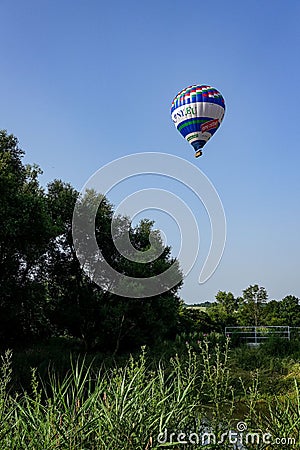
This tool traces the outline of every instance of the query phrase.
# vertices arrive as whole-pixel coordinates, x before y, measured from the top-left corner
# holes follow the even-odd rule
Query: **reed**
[[[161,361],[154,366],[147,361],[147,353],[144,347],[137,358],[131,356],[123,367],[93,369],[93,365],[83,358],[73,361],[69,372],[63,377],[57,375],[52,368],[47,382],[40,380],[35,369],[31,370],[31,388],[21,393],[15,393],[10,389],[12,372],[11,365],[12,352],[7,351],[2,357],[0,388],[0,450],[16,449],[25,450],[146,450],[164,448],[188,450],[204,447],[189,443],[183,444],[169,438],[171,432],[176,436],[182,432],[200,433],[209,430],[219,438],[225,430],[233,429],[238,419],[235,390],[232,386],[232,370],[230,366],[228,342],[212,346],[206,338],[193,347],[186,343],[186,351],[171,358],[168,363]],[[293,448],[299,448],[299,426],[300,408],[298,386],[292,397],[267,403],[263,413],[257,407],[259,388],[258,381],[254,381],[251,389],[244,385],[249,407],[243,419],[250,429],[269,429],[276,436],[294,436],[297,440]],[[208,444],[205,449],[233,449],[232,443]],[[158,436],[168,430],[168,439],[159,443]],[[252,448],[268,448],[256,446]]]

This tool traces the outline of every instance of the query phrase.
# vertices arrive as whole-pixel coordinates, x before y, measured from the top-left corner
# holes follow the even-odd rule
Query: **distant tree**
[[[210,316],[204,311],[199,308],[181,305],[180,312],[180,317],[178,325],[178,333],[193,333],[197,332],[208,333],[214,330],[215,326]]]
[[[207,311],[213,322],[217,324],[222,330],[225,326],[236,325],[237,321],[237,313],[239,306],[239,299],[234,297],[234,295],[230,292],[223,291],[219,291],[216,295],[216,302],[212,304],[212,305]]]
[[[232,315],[237,311],[239,304],[239,299],[235,298],[233,294],[230,292],[223,291],[219,291],[216,296],[217,303],[224,308],[225,311],[228,316]]]
[[[204,311],[205,308],[209,308],[214,303],[207,301],[203,302],[202,302],[191,304],[186,304],[186,306],[191,307],[199,308],[203,308]]]
[[[257,326],[263,324],[264,306],[267,302],[268,296],[266,289],[257,285],[251,285],[243,291],[243,295],[241,299],[241,306],[238,313],[238,321],[240,325],[253,325]]]
[[[296,297],[291,295],[288,295],[279,302],[279,313],[281,318],[284,323],[285,321],[284,325],[286,325],[294,327],[299,327],[300,325],[300,311],[299,298]]]
[[[264,307],[264,321],[265,325],[272,326],[279,326],[286,325],[286,321],[285,319],[281,317],[280,306],[280,301],[272,300],[268,302],[267,302]]]
[[[200,303],[200,306],[207,308],[211,307],[213,303],[209,301],[205,301],[205,302]]]

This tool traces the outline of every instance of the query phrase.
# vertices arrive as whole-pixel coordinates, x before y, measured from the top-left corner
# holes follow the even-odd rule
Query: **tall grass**
[[[0,391],[0,449],[43,450],[146,450],[164,448],[185,450],[203,448],[203,445],[181,444],[169,435],[178,436],[180,432],[202,433],[209,430],[219,439],[222,433],[234,428],[237,420],[235,392],[231,384],[232,375],[230,371],[228,343],[211,346],[208,340],[198,342],[197,349],[187,344],[185,353],[173,357],[168,363],[160,362],[154,367],[147,362],[147,354],[143,348],[138,358],[130,357],[125,367],[101,368],[96,371],[84,359],[73,361],[70,371],[63,377],[50,370],[48,381],[41,381],[33,368],[31,372],[31,388],[21,393],[14,393],[11,389],[11,351],[2,356]],[[267,404],[263,412],[257,407],[259,383],[255,381],[247,396],[248,408],[244,419],[250,429],[269,429],[276,436],[293,436],[298,439],[293,448],[299,448],[299,390],[286,402],[278,398],[275,404]],[[206,449],[233,448],[232,443],[206,445]],[[157,437],[164,432],[168,438],[162,443]],[[268,448],[248,445],[247,449]]]
[[[6,353],[2,360],[2,379],[0,387],[0,403],[1,421],[0,450],[13,449],[43,450],[62,449],[74,450],[81,449],[114,450],[159,448],[162,444],[157,443],[157,435],[167,430],[178,433],[183,430],[199,431],[208,421],[220,433],[220,426],[228,415],[227,404],[231,396],[227,363],[228,348],[218,349],[212,356],[207,343],[200,344],[197,353],[188,346],[185,355],[173,357],[167,366],[161,362],[153,369],[148,368],[144,348],[138,359],[130,358],[126,366],[94,372],[91,365],[86,366],[84,361],[73,363],[71,371],[61,379],[51,370],[48,383],[43,383],[38,380],[35,369],[31,374],[31,389],[20,394],[9,394],[9,385],[11,374],[11,352]],[[177,448],[177,443],[168,443],[168,448]]]

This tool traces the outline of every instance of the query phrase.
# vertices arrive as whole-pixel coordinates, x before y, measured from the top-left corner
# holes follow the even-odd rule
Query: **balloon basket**
[[[201,156],[202,155],[202,151],[201,150],[197,150],[199,151],[196,151],[195,156],[197,158]]]

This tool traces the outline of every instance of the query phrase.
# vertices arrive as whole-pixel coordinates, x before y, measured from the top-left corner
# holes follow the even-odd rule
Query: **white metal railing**
[[[274,336],[284,338],[290,340],[291,336],[291,332],[295,332],[296,334],[300,334],[300,327],[278,326],[233,326],[225,328],[225,335],[231,338],[231,337],[235,336],[243,340],[247,343],[257,345],[264,341],[264,340]]]

